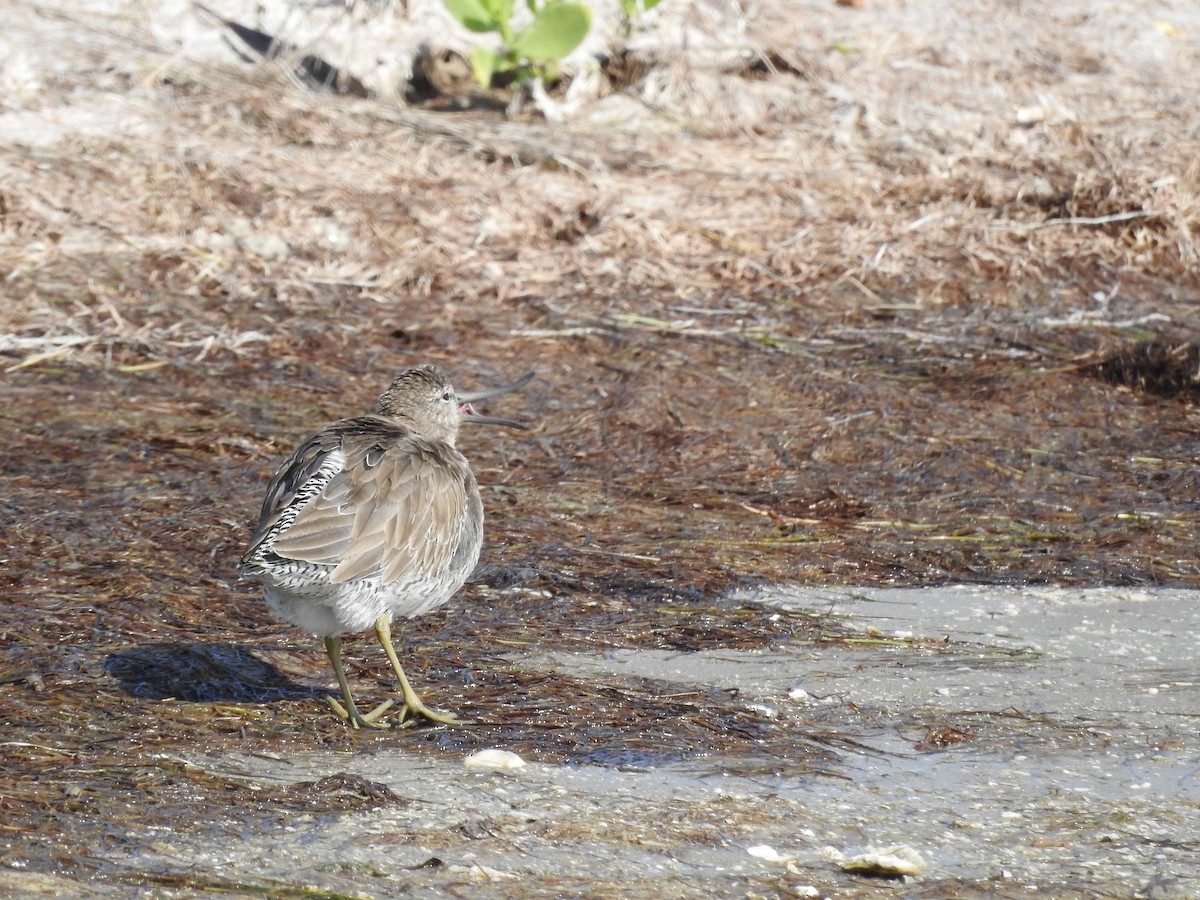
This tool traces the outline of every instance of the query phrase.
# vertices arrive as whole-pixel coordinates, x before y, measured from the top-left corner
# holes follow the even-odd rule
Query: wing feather
[[[281,532],[287,529],[286,521],[302,506],[336,473],[344,467],[345,460],[340,448],[341,441],[329,428],[303,442],[277,470],[270,481],[261,509],[258,526],[241,561],[243,567],[253,566],[260,555],[270,549]]]
[[[467,513],[470,473],[466,460],[449,445],[424,439],[403,428],[388,423],[385,433],[344,434],[335,450],[345,457],[344,467],[329,478],[322,489],[301,507],[288,527],[276,534],[270,549],[280,557],[334,566],[329,579],[334,584],[378,576],[385,585],[402,578],[437,576],[449,567],[460,542]],[[302,497],[303,489],[297,485],[288,492],[276,491],[280,496]],[[303,469],[315,471],[321,467],[305,459]]]

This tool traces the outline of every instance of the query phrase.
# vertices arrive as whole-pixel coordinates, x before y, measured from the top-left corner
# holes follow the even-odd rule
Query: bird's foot
[[[348,709],[333,697],[325,697],[328,703],[335,713],[353,727],[361,728],[385,729],[393,726],[376,721],[395,704],[395,700],[389,699],[381,703],[371,711],[365,714],[360,713],[356,706],[351,704]]]
[[[390,631],[390,614],[384,614],[375,621],[375,628],[377,637],[387,656],[401,688],[404,704],[404,708],[400,717],[401,727],[411,726],[419,716],[436,723],[451,725],[472,724],[451,713],[432,709],[424,704],[417,695],[402,668],[393,648]]]
[[[467,725],[472,724],[469,720],[465,720],[452,713],[438,710],[428,707],[414,696],[406,699],[404,708],[401,718],[401,727],[411,727],[416,721],[420,717],[436,723],[451,725]]]

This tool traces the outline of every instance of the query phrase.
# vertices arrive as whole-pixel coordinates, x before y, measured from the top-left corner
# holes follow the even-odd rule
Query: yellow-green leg
[[[402,721],[411,717],[418,715],[433,721],[446,724],[469,724],[453,714],[432,709],[428,707],[419,699],[404,673],[392,645],[390,629],[390,617],[385,614],[375,621],[375,630],[377,637],[387,656],[401,687],[405,708],[401,717]]]
[[[365,728],[386,728],[386,725],[379,724],[375,721],[394,704],[394,700],[387,700],[365,715],[361,714],[355,703],[345,674],[341,656],[341,639],[337,636],[325,637],[325,648],[332,664],[343,696],[344,706],[332,697],[326,697],[327,701],[337,715],[348,722],[352,727]]]

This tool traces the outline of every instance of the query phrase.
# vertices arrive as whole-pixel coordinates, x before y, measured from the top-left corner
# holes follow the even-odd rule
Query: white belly
[[[310,570],[303,578],[288,577],[288,573],[277,570],[260,576],[264,586],[264,596],[270,612],[277,618],[311,633],[325,637],[370,629],[380,616],[413,618],[447,602],[462,585],[469,570],[460,577],[423,580],[417,583],[395,582],[384,587],[375,578],[331,585],[327,578],[315,577]]]

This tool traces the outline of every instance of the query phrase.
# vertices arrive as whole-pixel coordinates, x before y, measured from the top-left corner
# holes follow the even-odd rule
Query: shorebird
[[[504,387],[457,396],[447,376],[435,365],[423,365],[401,372],[378,400],[377,414],[338,420],[304,441],[282,464],[269,483],[256,533],[240,563],[241,576],[263,583],[266,605],[276,618],[322,637],[344,701],[327,698],[334,711],[354,728],[385,727],[377,721],[396,701],[389,699],[364,715],[356,706],[343,668],[341,634],[373,628],[399,683],[404,706],[399,722],[418,716],[447,724],[462,724],[454,714],[428,708],[417,696],[401,667],[392,644],[390,626],[393,616],[412,618],[448,602],[474,569],[482,547],[482,499],[469,463],[455,445],[461,421],[526,428],[518,422],[476,414],[470,402],[521,388],[533,375]]]

